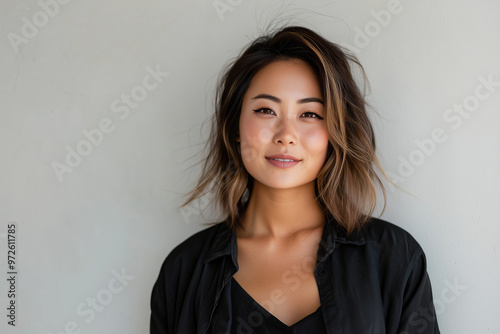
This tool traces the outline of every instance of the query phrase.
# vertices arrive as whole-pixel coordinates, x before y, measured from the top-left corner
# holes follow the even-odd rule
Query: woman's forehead
[[[290,60],[281,60],[273,62],[260,69],[252,79],[245,95],[246,99],[251,99],[258,95],[265,94],[280,97],[294,96],[298,98],[296,99],[313,97],[321,99],[321,89],[316,75],[312,68],[304,61],[297,59]]]

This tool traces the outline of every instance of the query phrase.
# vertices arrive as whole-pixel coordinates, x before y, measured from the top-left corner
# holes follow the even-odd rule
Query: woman
[[[209,151],[200,180],[184,206],[208,191],[212,192],[226,219],[194,235],[175,248],[166,258],[152,292],[151,305],[151,333],[439,333],[424,254],[420,246],[408,233],[392,224],[372,217],[376,201],[377,186],[385,194],[382,183],[375,171],[381,168],[375,154],[374,134],[365,107],[366,103],[353,78],[350,65],[360,65],[354,57],[309,29],[292,26],[256,39],[229,67],[220,81]]]

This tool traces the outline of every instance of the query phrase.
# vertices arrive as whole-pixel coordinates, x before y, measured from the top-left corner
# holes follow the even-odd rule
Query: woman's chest
[[[316,250],[307,251],[307,248],[296,250],[269,253],[262,249],[250,247],[246,250],[244,246],[239,248],[238,261],[239,270],[233,277],[247,293],[262,307],[286,324],[291,325],[312,313],[321,305],[319,293],[314,272],[316,264]]]

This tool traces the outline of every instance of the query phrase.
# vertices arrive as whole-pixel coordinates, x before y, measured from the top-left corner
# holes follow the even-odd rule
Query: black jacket
[[[422,248],[408,232],[388,222],[373,218],[358,232],[346,237],[345,230],[330,217],[326,223],[318,250],[315,274],[320,296],[322,312],[328,332],[338,334],[438,334],[439,330],[434,309],[430,282],[426,269],[426,260]],[[176,247],[167,257],[162,266],[157,280],[152,290],[151,305],[150,334],[160,334],[229,333],[232,321],[231,308],[231,278],[238,269],[236,236],[224,221],[195,234]],[[254,328],[254,333],[259,333],[258,328]]]

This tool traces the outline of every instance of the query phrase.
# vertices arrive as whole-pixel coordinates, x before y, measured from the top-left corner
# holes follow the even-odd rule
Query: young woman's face
[[[237,139],[241,146],[241,154],[244,165],[249,174],[258,182],[270,187],[283,189],[297,187],[313,182],[317,177],[319,171],[325,162],[328,144],[328,136],[320,87],[314,72],[305,61],[295,59],[284,61],[276,61],[262,68],[253,78],[244,96],[239,123],[239,135]]]

